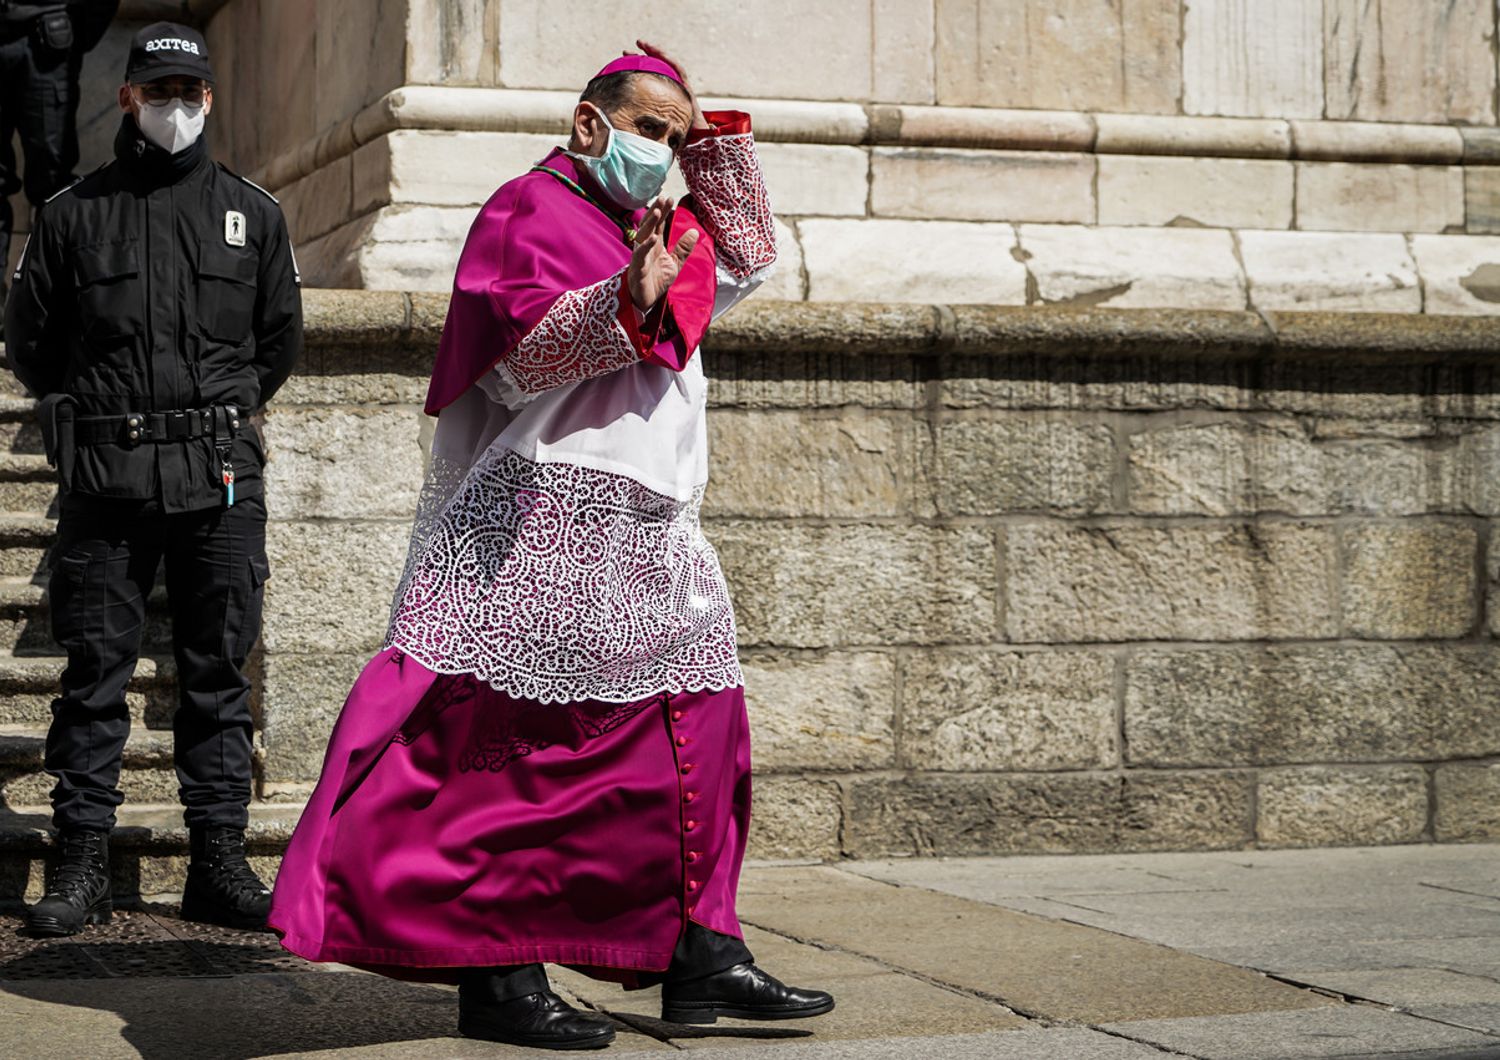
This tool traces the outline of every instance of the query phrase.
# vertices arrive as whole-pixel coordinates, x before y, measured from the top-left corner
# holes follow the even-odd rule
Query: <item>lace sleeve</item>
[[[607,374],[637,362],[650,348],[650,338],[643,334],[626,286],[624,269],[601,282],[562,294],[545,315],[496,366],[503,380],[524,394],[534,395],[568,384]]]
[[[680,153],[679,164],[685,180],[698,205],[698,211],[718,250],[720,268],[737,281],[768,270],[777,257],[774,221],[747,116],[736,112],[711,112],[705,115],[715,128],[692,140]]]

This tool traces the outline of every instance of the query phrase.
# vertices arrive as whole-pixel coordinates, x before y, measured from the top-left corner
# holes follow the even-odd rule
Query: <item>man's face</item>
[[[213,90],[203,80],[181,75],[175,75],[143,83],[128,83],[121,86],[119,94],[120,108],[138,119],[142,108],[153,105],[166,105],[174,99],[180,99],[189,106],[203,106],[205,116],[212,110]]]
[[[607,116],[615,128],[666,144],[675,152],[683,146],[692,118],[692,111],[685,93],[676,85],[663,77],[644,75],[631,79],[628,100]],[[574,139],[579,153],[597,157],[603,153],[607,140],[607,131],[594,109],[594,104],[579,104],[574,116]]]

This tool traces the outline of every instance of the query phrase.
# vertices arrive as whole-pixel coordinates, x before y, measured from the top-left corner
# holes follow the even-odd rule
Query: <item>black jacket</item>
[[[116,139],[116,159],[47,201],[15,274],[6,309],[6,350],[17,377],[35,397],[69,394],[78,420],[228,405],[239,409],[241,426],[232,443],[236,498],[260,494],[264,456],[259,438],[244,414],[263,405],[289,376],[303,339],[300,285],[284,219],[274,197],[211,161],[202,140],[173,156],[145,140],[128,114]],[[107,442],[80,436],[64,488],[87,496],[156,501],[167,512],[208,508],[225,502],[218,457],[210,438],[131,445],[122,434]]]

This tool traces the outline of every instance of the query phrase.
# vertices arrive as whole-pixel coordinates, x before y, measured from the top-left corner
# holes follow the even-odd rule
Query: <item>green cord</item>
[[[626,244],[633,247],[637,230],[620,221],[596,200],[580,185],[565,175],[551,168],[538,163],[531,167],[532,171],[541,171],[552,175],[574,192],[596,207],[621,229]]]

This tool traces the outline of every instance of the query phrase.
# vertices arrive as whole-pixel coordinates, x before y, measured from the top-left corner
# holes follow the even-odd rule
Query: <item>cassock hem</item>
[[[663,972],[669,967],[673,953],[571,943],[535,943],[424,950],[325,944],[317,940],[284,932],[273,923],[271,927],[280,935],[283,948],[309,961],[418,969],[446,969],[534,963],[546,963],[583,967],[612,968],[630,971]]]

